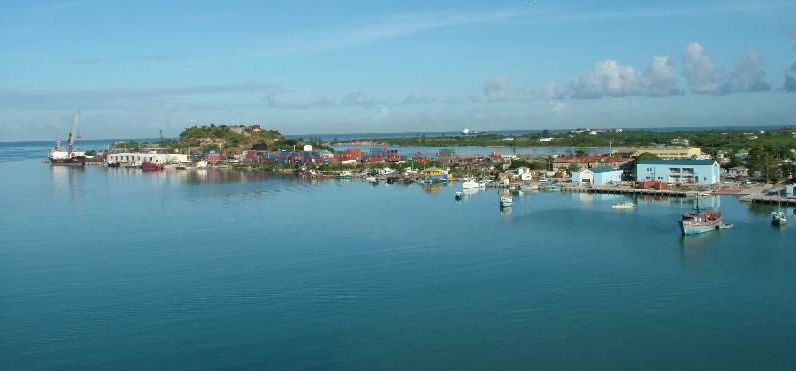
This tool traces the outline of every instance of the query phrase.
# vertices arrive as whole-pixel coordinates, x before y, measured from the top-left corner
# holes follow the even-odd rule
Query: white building
[[[187,154],[174,154],[152,153],[113,153],[108,156],[107,162],[111,163],[134,164],[145,162],[164,164],[185,163],[189,163],[190,161]]]

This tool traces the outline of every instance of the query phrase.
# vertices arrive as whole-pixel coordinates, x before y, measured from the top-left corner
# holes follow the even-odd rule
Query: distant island
[[[555,132],[545,130],[540,132],[521,135],[479,134],[468,134],[441,136],[428,136],[421,134],[411,137],[370,138],[347,141],[339,141],[331,144],[338,146],[355,145],[382,145],[412,147],[455,147],[459,146],[510,147],[631,147],[664,146],[690,146],[699,147],[709,153],[719,149],[742,149],[757,146],[766,146],[788,150],[796,147],[796,128],[784,128],[773,130],[728,129],[668,131],[607,129],[594,129],[582,128]]]
[[[247,125],[210,125],[188,127],[182,131],[177,139],[161,138],[157,143],[140,143],[134,140],[121,142],[114,144],[114,149],[119,150],[123,149],[133,151],[156,148],[165,150],[169,153],[196,153],[203,152],[238,153],[248,150],[271,151],[291,151],[300,149],[309,144],[319,149],[331,149],[317,138],[312,142],[299,138],[295,139],[285,138],[279,131],[263,129],[259,124]]]

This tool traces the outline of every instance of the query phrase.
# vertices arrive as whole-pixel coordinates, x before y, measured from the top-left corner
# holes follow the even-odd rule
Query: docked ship
[[[56,140],[54,146],[50,151],[48,155],[48,159],[52,165],[72,166],[76,166],[80,167],[85,166],[86,159],[85,152],[75,152],[75,142],[78,137],[76,134],[76,130],[78,118],[78,111],[74,110],[73,113],[73,124],[68,134],[67,143],[67,148],[62,148],[60,140]]]
[[[150,162],[144,162],[143,161],[140,167],[143,171],[155,171],[164,170],[164,165],[160,163]]]
[[[721,212],[713,210],[702,210],[699,206],[699,196],[696,199],[696,205],[693,213],[684,214],[681,219],[680,224],[683,235],[691,235],[704,233],[720,229],[723,227],[722,221],[723,219]]]

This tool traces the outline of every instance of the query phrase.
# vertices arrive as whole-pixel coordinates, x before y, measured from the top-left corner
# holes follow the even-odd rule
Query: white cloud
[[[502,101],[507,100],[508,96],[506,88],[508,81],[505,77],[496,77],[489,80],[485,83],[483,88],[483,92],[489,101]]]
[[[715,65],[711,57],[705,53],[703,46],[696,42],[692,42],[683,50],[684,66],[684,73],[691,93],[698,94],[723,95],[730,91],[730,87],[726,80],[725,74],[719,69]]]
[[[765,74],[760,67],[762,59],[759,53],[749,50],[740,59],[731,73],[726,74],[717,67],[710,56],[706,53],[703,46],[696,42],[692,42],[683,50],[684,64],[684,75],[688,82],[689,90],[694,94],[721,95],[739,92],[755,92],[772,90],[770,84],[765,81]]]
[[[625,96],[638,94],[638,90],[640,78],[638,74],[631,66],[621,65],[616,60],[607,60],[597,63],[593,69],[581,75],[572,85],[572,98],[586,99],[599,98],[606,96]]]
[[[615,60],[607,60],[597,63],[593,69],[579,76],[577,80],[564,89],[549,83],[545,88],[545,94],[550,100],[569,96],[576,99],[592,99],[606,97],[649,96],[657,97],[677,95],[681,92],[676,88],[677,79],[669,56],[655,56],[651,65],[643,74],[631,66],[621,64]]]
[[[681,90],[677,88],[677,76],[669,56],[655,56],[650,67],[643,75],[641,81],[641,89],[644,95],[658,97],[677,95],[681,94]]]
[[[745,92],[766,91],[771,90],[771,86],[765,81],[765,73],[760,69],[761,59],[760,54],[750,49],[739,61],[736,66],[735,71],[731,74],[729,83],[734,91]]]

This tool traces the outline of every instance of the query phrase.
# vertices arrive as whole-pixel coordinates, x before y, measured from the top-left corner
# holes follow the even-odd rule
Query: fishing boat
[[[143,162],[140,166],[140,168],[144,171],[157,171],[164,170],[164,165],[159,163],[150,162],[146,161],[148,162]]]
[[[634,202],[629,201],[627,202],[616,203],[612,204],[612,208],[617,209],[630,209],[635,207],[636,206]]]
[[[78,112],[76,109],[73,113],[73,123],[71,128],[68,133],[67,143],[67,147],[65,150],[61,145],[60,140],[56,140],[54,146],[48,154],[48,160],[53,165],[80,167],[85,166],[86,160],[85,152],[75,152],[75,142],[78,137],[76,134],[76,130],[78,119]]]
[[[720,211],[710,210],[701,210],[699,204],[699,197],[697,197],[694,212],[682,215],[680,222],[681,230],[684,235],[691,235],[704,233],[720,229],[722,229],[722,224],[723,216]]]
[[[513,200],[510,194],[505,193],[500,195],[499,203],[501,208],[504,208],[512,206]]]

